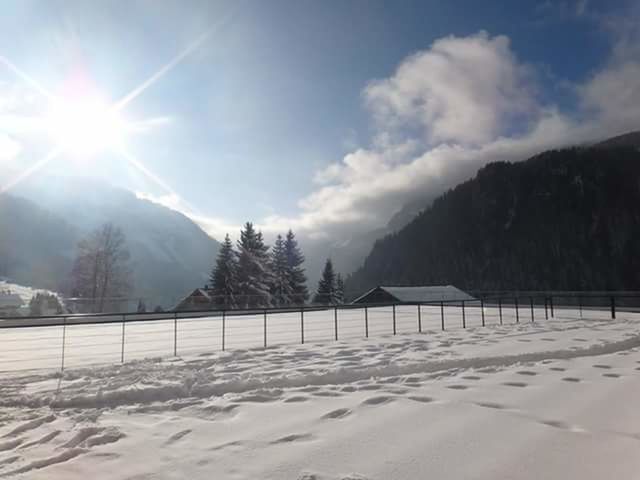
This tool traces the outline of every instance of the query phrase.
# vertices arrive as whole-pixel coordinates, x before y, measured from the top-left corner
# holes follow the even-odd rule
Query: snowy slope
[[[57,296],[59,295],[55,292],[44,289],[34,289],[34,288],[5,281],[6,280],[0,280],[0,291],[9,291],[18,295],[27,306],[32,297],[39,293],[45,293]]]
[[[35,479],[318,479],[402,479],[435,478],[537,479],[541,478],[620,479],[638,478],[640,425],[637,409],[640,387],[640,315],[625,313],[615,320],[593,314],[591,320],[564,318],[550,321],[435,331],[373,338],[194,354],[178,358],[140,360],[121,365],[66,370],[62,375],[53,372],[7,373],[0,379],[0,476]]]

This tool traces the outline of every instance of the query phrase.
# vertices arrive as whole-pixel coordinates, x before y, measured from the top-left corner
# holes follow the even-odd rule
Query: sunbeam
[[[143,131],[150,125],[167,123],[165,116],[134,122],[126,122],[120,117],[120,113],[127,105],[174,68],[204,43],[214,31],[225,23],[231,15],[227,14],[219,21],[199,36],[177,55],[147,79],[118,101],[111,104],[98,104],[94,98],[89,97],[70,100],[53,94],[41,85],[38,81],[18,67],[4,56],[0,56],[0,62],[32,88],[50,101],[50,111],[45,116],[34,121],[43,123],[55,146],[45,157],[23,171],[0,188],[0,193],[5,193],[33,174],[62,153],[70,153],[87,159],[100,150],[108,149],[118,153],[134,167],[166,191],[180,200],[185,206],[192,208],[164,181],[152,172],[123,146],[125,133],[134,133]]]
[[[149,179],[168,193],[176,198],[191,211],[196,212],[195,208],[183,199],[178,193],[156,174],[151,171],[139,160],[130,152],[122,147],[115,151],[128,161],[128,163],[142,173]]]
[[[58,146],[53,149],[44,157],[40,160],[23,171],[0,188],[0,194],[3,194],[42,168],[48,163],[52,160],[59,156],[63,151],[62,147]]]
[[[43,87],[39,82],[22,70],[9,60],[5,57],[0,55],[0,63],[4,64],[7,68],[24,81],[35,90],[51,100],[55,100],[56,97],[50,92]]]
[[[115,103],[112,107],[116,110],[121,110],[129,103],[145,91],[149,87],[155,83],[167,73],[178,65],[183,60],[200,46],[220,24],[220,23],[208,29],[171,60],[163,66],[146,80],[124,97]]]

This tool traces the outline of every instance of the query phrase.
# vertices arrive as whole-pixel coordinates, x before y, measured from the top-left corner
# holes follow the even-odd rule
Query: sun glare
[[[126,124],[116,110],[106,103],[96,98],[83,98],[78,100],[68,101],[57,101],[46,118],[46,129],[52,140],[67,152],[83,158],[88,158],[103,150],[120,146],[126,132]]]

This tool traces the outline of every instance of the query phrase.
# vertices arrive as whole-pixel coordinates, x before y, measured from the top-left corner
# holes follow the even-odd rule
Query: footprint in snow
[[[191,429],[187,429],[178,432],[170,436],[168,440],[165,443],[165,445],[169,445],[178,441],[184,437],[185,436],[192,432],[192,430]]]
[[[517,374],[527,376],[536,376],[537,374],[537,373],[532,371],[528,371],[522,370],[524,371],[520,371],[516,372]]]
[[[562,379],[563,381],[577,383],[581,382],[581,379],[574,377],[566,377]]]
[[[309,433],[305,433],[301,434],[291,434],[280,438],[271,442],[273,444],[277,444],[290,443],[300,441],[307,441],[313,439],[313,435]]]
[[[298,395],[297,396],[293,396],[285,399],[284,402],[287,403],[296,403],[305,402],[309,400],[309,397]]]
[[[506,406],[498,403],[490,402],[477,402],[476,405],[486,408],[497,409],[502,410],[507,408]]]
[[[430,403],[434,401],[434,399],[430,397],[426,396],[410,396],[407,398],[413,401],[424,403]]]
[[[566,423],[562,421],[556,420],[541,420],[540,423],[549,426],[560,429],[569,430],[570,430],[570,426]]]
[[[447,388],[457,390],[465,390],[469,388],[467,385],[459,384],[453,384],[455,385],[451,385],[447,386]]]
[[[528,384],[524,382],[517,382],[511,381],[509,382],[504,382],[503,385],[507,386],[523,388],[528,386]]]
[[[389,396],[375,396],[377,397],[372,397],[365,400],[360,404],[364,405],[379,405],[391,402],[395,399],[394,398]]]
[[[594,368],[605,369],[611,369],[612,367],[608,365],[598,364],[593,365]]]
[[[352,413],[351,409],[345,408],[341,408],[332,411],[326,414],[321,417],[323,420],[332,419],[339,419],[344,418]]]
[[[603,376],[605,377],[614,378],[618,378],[622,376],[616,373],[604,373]]]
[[[566,368],[560,367],[550,367],[550,370],[555,371],[561,372],[566,371]]]

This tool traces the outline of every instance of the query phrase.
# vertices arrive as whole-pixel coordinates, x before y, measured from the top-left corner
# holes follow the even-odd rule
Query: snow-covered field
[[[221,317],[179,318],[176,325],[171,314],[148,314],[139,318],[154,318],[164,315],[166,320],[125,323],[125,327],[120,323],[74,325],[72,316],[66,329],[61,326],[36,328],[0,329],[0,372],[48,368],[57,369],[99,364],[115,363],[151,357],[172,357],[175,351],[180,356],[222,350],[222,338],[223,322]],[[359,339],[368,335],[371,339],[394,332],[393,309],[389,307],[367,308],[366,317],[364,308],[338,310],[336,319],[334,310],[304,311],[304,343],[335,341],[336,331],[340,340]],[[263,347],[266,340],[268,346],[302,343],[301,313],[269,313],[265,322],[263,314],[225,317],[225,349]],[[420,322],[423,330],[440,330],[443,313],[447,330],[462,329],[462,310],[459,304],[445,306],[442,313],[439,306],[420,306]],[[419,327],[417,306],[396,306],[395,330],[398,334],[417,332]],[[520,305],[517,316],[514,306],[505,304],[501,309],[503,324],[532,321],[530,305]],[[482,325],[482,313],[478,303],[466,305],[464,318],[467,327]],[[485,325],[500,324],[500,309],[492,305],[484,309]],[[582,318],[577,310],[556,309],[556,316],[565,319]],[[584,318],[606,318],[610,313],[603,311],[584,310]],[[545,309],[537,304],[532,315],[536,321],[545,321]],[[29,320],[0,321],[0,326],[9,324],[26,324]],[[106,317],[102,320],[114,320]]]
[[[573,319],[567,310],[565,318],[499,326],[492,321],[485,329],[472,322],[465,331],[459,325],[442,333],[433,325],[423,324],[425,332],[390,335],[388,321],[380,325],[381,331],[367,339],[349,337],[337,342],[309,339],[309,343],[261,348],[239,348],[229,351],[202,351],[175,358],[137,360],[123,364],[64,370],[3,373],[0,382],[0,476],[35,479],[402,479],[442,478],[514,479],[565,478],[569,479],[638,478],[640,435],[640,314],[619,313],[617,320],[607,319],[607,312],[590,312],[591,319]]]

